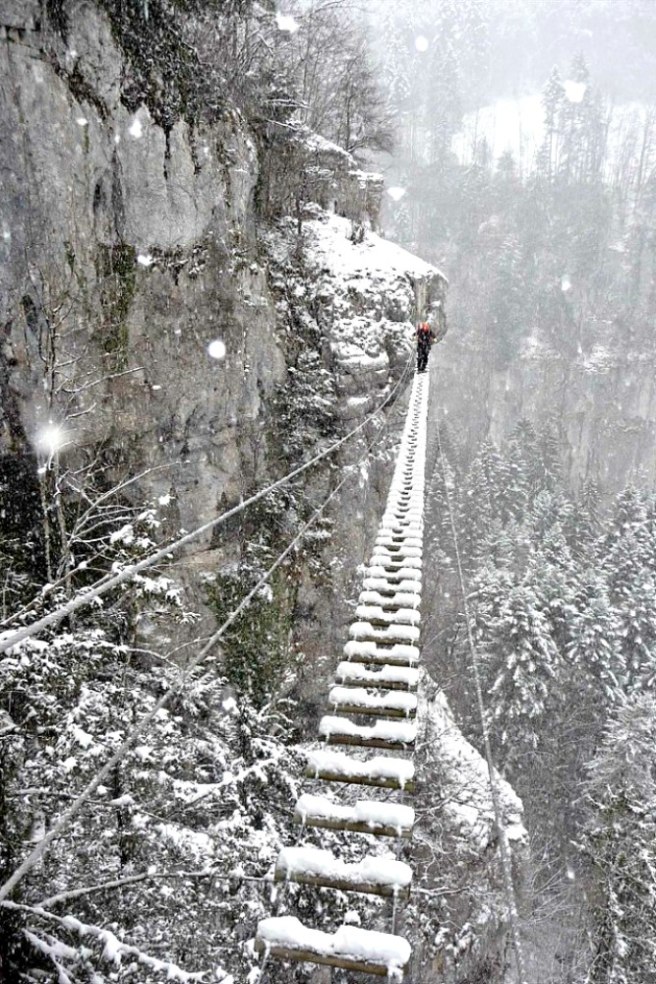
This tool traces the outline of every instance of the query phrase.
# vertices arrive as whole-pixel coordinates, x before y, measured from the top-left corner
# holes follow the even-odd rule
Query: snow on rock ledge
[[[506,902],[503,893],[496,830],[486,762],[479,752],[467,741],[455,722],[444,695],[424,672],[420,688],[419,720],[424,722],[424,731],[418,744],[418,814],[420,819],[415,829],[415,854],[412,867],[425,873],[424,885],[429,889],[443,884],[459,890],[443,896],[439,904],[424,914],[428,917],[422,924],[425,935],[420,941],[411,926],[420,924],[421,900],[409,906],[406,925],[422,964],[414,969],[420,980],[445,980],[484,979],[492,984],[507,980],[503,975],[508,928],[505,922]],[[499,777],[498,786],[503,820],[512,856],[513,878],[520,908],[528,869],[528,837],[522,821],[523,809],[521,801],[509,784]]]

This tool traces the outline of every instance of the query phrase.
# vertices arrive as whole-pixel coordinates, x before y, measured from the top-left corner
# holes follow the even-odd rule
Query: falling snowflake
[[[577,82],[572,80],[564,81],[565,98],[571,103],[581,103],[585,95],[587,87],[586,83],[582,82]]]
[[[137,263],[145,268],[150,267],[154,263],[154,259],[152,255],[147,253],[145,254],[137,254]]]
[[[405,188],[398,186],[394,186],[387,189],[387,194],[396,202],[400,201],[404,197],[407,192]]]
[[[51,456],[55,454],[66,445],[67,441],[65,433],[62,427],[58,424],[50,421],[40,429],[36,436],[36,445],[39,450]]]
[[[426,52],[429,47],[429,42],[428,38],[423,35],[418,35],[415,39],[415,47],[418,52]]]
[[[88,121],[86,118],[82,117],[78,117],[76,120],[77,125],[84,127],[88,126]]]
[[[226,347],[223,341],[219,339],[215,339],[207,345],[207,351],[210,357],[217,360],[221,360],[225,358],[226,352]]]
[[[128,132],[133,138],[137,139],[142,137],[143,131],[141,122],[136,115],[128,129]]]
[[[572,289],[572,284],[570,279],[568,275],[563,275],[561,278],[561,289],[563,292],[567,292]]]
[[[298,31],[300,26],[293,16],[280,12],[276,12],[276,22],[279,29],[289,33],[294,33]]]

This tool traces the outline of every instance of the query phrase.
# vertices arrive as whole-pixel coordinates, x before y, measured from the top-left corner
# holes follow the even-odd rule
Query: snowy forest
[[[224,984],[363,984],[373,973],[409,984],[656,984],[656,7],[642,0],[0,0],[0,982],[11,984],[158,984],[167,980]],[[415,327],[427,319],[436,336],[426,375],[415,374]],[[349,760],[325,749],[334,736],[375,751]],[[386,563],[400,624],[387,644]],[[308,926],[290,933],[281,958],[267,925]],[[398,664],[362,668],[394,648]],[[364,719],[384,705],[391,721]]]

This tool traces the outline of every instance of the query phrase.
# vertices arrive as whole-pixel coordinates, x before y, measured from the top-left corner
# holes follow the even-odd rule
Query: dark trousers
[[[417,371],[422,373],[426,369],[430,348],[430,344],[425,344],[419,343],[417,347]]]

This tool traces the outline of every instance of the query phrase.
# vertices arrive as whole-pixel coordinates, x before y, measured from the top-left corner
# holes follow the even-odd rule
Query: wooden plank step
[[[303,794],[296,803],[294,811],[294,822],[309,827],[338,830],[382,836],[410,839],[415,821],[415,813],[413,808],[400,804],[366,800],[357,801],[354,805],[342,805],[325,797]]]
[[[410,569],[421,570],[423,565],[421,557],[409,556],[404,556],[396,560],[389,554],[377,551],[371,556],[368,567],[380,566],[388,570],[394,571],[404,569]]]
[[[420,612],[415,608],[393,607],[390,611],[378,604],[371,605],[367,604],[358,604],[355,614],[360,621],[369,623],[375,626],[408,625],[418,625],[421,619]]]
[[[405,579],[400,579],[395,572],[392,576],[387,571],[379,576],[371,576],[368,572],[363,581],[363,590],[369,592],[378,593],[383,596],[399,593],[421,598],[421,582],[420,578]]]
[[[379,565],[375,565],[366,568],[365,573],[365,579],[370,578],[383,578],[391,583],[409,580],[415,581],[418,590],[421,590],[421,585],[422,575],[421,571],[414,568],[403,568],[399,570],[390,571]]]
[[[307,752],[306,777],[325,781],[350,783],[412,793],[415,788],[415,769],[412,761],[391,756],[377,756],[368,760],[359,760],[350,755],[325,749]]]
[[[333,935],[307,928],[294,916],[282,916],[261,920],[258,925],[255,940],[255,948],[258,953],[293,962],[310,962],[388,978],[389,982],[402,982],[405,967],[410,963],[411,945],[402,937],[371,931],[348,925],[341,926]]]
[[[413,870],[404,862],[367,855],[361,862],[347,863],[335,857],[330,851],[312,847],[292,847],[283,849],[279,852],[274,873],[274,881],[283,882],[289,881],[362,894],[371,894],[385,897],[408,898]]]
[[[407,546],[401,545],[397,546],[381,545],[377,540],[374,546],[374,554],[389,555],[390,558],[397,561],[405,557],[416,557],[421,558],[423,554],[422,546]]]
[[[423,544],[422,536],[411,534],[406,534],[402,532],[396,533],[389,533],[385,532],[377,535],[375,542],[376,546],[386,547],[391,550],[412,547],[410,548],[421,549]]]
[[[417,697],[413,694],[396,690],[380,690],[372,693],[365,688],[360,688],[335,686],[331,688],[328,700],[335,714],[358,715],[376,715],[387,718],[411,718],[416,716],[417,708]]]
[[[419,590],[405,591],[398,591],[386,584],[383,591],[371,590],[363,590],[360,594],[358,600],[359,605],[365,605],[381,607],[386,611],[404,609],[417,609],[421,601],[421,595]]]
[[[338,665],[336,672],[336,678],[341,686],[377,688],[392,690],[415,691],[418,686],[419,670],[413,667],[398,666],[387,664],[371,669],[359,663],[343,661]]]
[[[417,646],[400,643],[393,644],[389,646],[383,646],[369,640],[351,640],[344,647],[343,652],[347,660],[358,663],[382,665],[387,664],[395,666],[410,667],[414,666],[418,663],[420,656],[420,651]]]
[[[358,725],[346,718],[326,714],[319,722],[319,735],[329,745],[346,745],[365,748],[377,748],[387,750],[408,750],[413,749],[417,733],[417,728],[414,722],[383,720],[378,720],[372,725]]]
[[[417,642],[420,637],[420,631],[417,626],[407,625],[402,625],[394,623],[377,629],[368,621],[356,621],[350,626],[349,633],[351,640],[370,641],[381,643],[406,643],[411,644]]]

